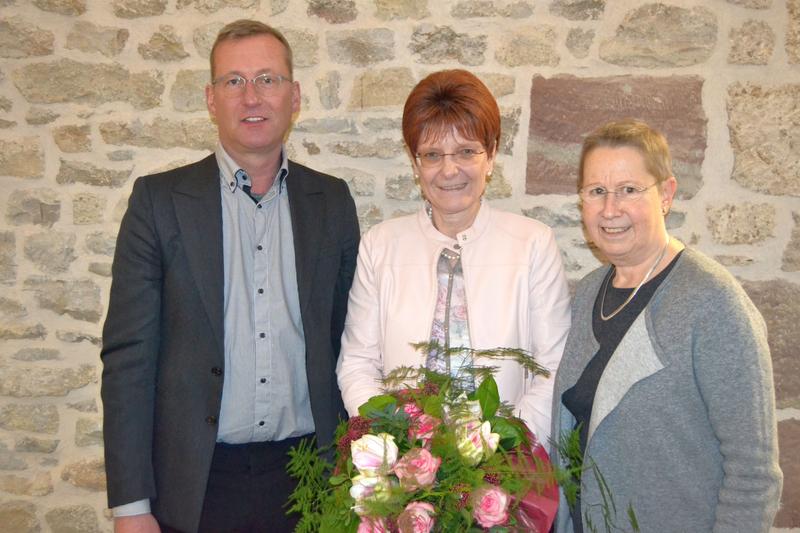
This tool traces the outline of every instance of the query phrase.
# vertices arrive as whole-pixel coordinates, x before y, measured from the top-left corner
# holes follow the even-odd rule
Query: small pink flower
[[[434,513],[434,508],[430,503],[422,502],[411,502],[406,507],[404,511],[397,517],[397,524],[399,533],[429,533],[433,528],[435,522],[433,518]]]
[[[391,533],[384,518],[376,518],[363,516],[365,517],[362,517],[357,530],[357,533]]]
[[[437,428],[442,422],[437,418],[423,413],[413,419],[409,425],[408,434],[409,440],[413,441],[417,440],[421,440],[424,447],[428,448]]]
[[[436,480],[436,474],[441,463],[441,458],[435,457],[427,450],[423,448],[412,448],[396,463],[393,470],[400,482],[401,487],[410,492],[422,488],[430,487]]]
[[[423,410],[414,402],[408,402],[403,405],[403,410],[412,420],[419,416],[423,414]]]
[[[508,514],[509,496],[502,488],[495,486],[483,486],[475,491],[471,497],[473,509],[473,515],[479,524],[483,527],[488,528],[506,523],[509,517]]]

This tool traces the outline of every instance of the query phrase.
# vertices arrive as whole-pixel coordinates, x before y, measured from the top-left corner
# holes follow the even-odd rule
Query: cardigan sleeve
[[[530,263],[528,304],[529,316],[529,348],[538,363],[550,371],[550,377],[536,376],[528,376],[525,385],[525,393],[518,405],[522,418],[542,443],[547,445],[550,435],[552,406],[556,371],[560,363],[570,325],[570,298],[560,251],[555,241],[554,234],[550,228],[546,228],[540,241],[534,246]]]
[[[719,441],[722,458],[723,478],[718,498],[714,532],[768,532],[780,499],[782,475],[778,465],[778,451],[773,378],[765,324],[760,314],[741,288],[732,284],[715,287],[695,310],[698,318],[694,320],[693,363],[698,386],[706,404],[712,428]]]
[[[382,392],[383,361],[381,351],[382,340],[381,336],[379,295],[371,252],[371,236],[368,232],[360,242],[355,275],[350,292],[348,307],[337,368],[337,378],[346,410],[350,416],[358,415],[358,408],[371,397]]]

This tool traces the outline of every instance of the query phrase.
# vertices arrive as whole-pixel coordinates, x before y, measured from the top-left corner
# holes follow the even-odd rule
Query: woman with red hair
[[[381,393],[382,378],[396,366],[426,367],[452,376],[468,389],[475,386],[469,367],[494,366],[501,400],[514,407],[515,414],[524,420],[542,443],[548,443],[554,378],[529,375],[513,360],[473,361],[468,352],[444,358],[439,350],[420,354],[410,343],[430,340],[445,348],[464,347],[476,349],[519,348],[533,352],[537,362],[555,374],[570,323],[569,296],[560,253],[550,228],[530,218],[492,209],[483,196],[496,161],[500,132],[500,113],[494,97],[479,79],[463,69],[435,72],[418,83],[407,99],[401,123],[414,175],[425,203],[416,214],[388,220],[370,229],[361,241],[355,278],[352,286],[337,373],[346,409],[352,417],[368,398]]]

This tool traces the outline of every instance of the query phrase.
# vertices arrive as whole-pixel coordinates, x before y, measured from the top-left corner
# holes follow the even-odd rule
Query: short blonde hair
[[[619,121],[612,121],[598,128],[592,132],[584,139],[580,159],[578,174],[578,189],[582,187],[585,160],[590,152],[596,148],[603,147],[615,148],[620,147],[630,147],[638,150],[643,157],[646,168],[651,175],[656,178],[657,183],[662,183],[673,175],[670,151],[666,138],[659,132],[644,122],[633,119],[624,119]]]
[[[226,25],[219,31],[210,53],[210,68],[212,81],[215,76],[214,55],[217,48],[222,42],[241,39],[249,37],[264,35],[269,35],[277,39],[284,47],[286,51],[286,61],[290,78],[293,77],[293,54],[290,46],[287,40],[280,31],[268,25],[258,21],[249,19],[240,19]]]

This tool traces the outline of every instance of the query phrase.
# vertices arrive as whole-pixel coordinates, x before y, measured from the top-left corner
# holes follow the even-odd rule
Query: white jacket
[[[399,366],[425,366],[425,354],[415,351],[409,343],[429,341],[437,291],[437,262],[443,248],[460,244],[472,348],[487,349],[500,347],[521,348],[531,351],[538,362],[553,372],[550,378],[529,376],[513,361],[475,361],[498,369],[495,375],[502,400],[514,406],[517,413],[544,444],[548,442],[554,379],[570,324],[569,295],[560,253],[551,229],[540,222],[518,215],[494,210],[484,201],[473,225],[453,239],[437,231],[423,208],[416,214],[388,220],[370,229],[362,238],[355,277],[351,290],[337,373],[345,407],[351,416],[357,414],[359,406],[382,390],[381,380],[386,373]]]

